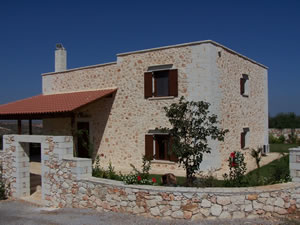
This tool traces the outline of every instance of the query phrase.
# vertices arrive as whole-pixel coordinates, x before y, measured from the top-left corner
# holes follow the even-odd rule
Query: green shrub
[[[278,137],[277,139],[274,135],[270,134],[269,135],[269,143],[272,144],[277,144],[279,142]]]
[[[143,157],[142,171],[139,170],[132,164],[129,165],[134,169],[132,170],[134,171],[127,175],[121,175],[121,180],[126,184],[134,184],[153,185],[157,185],[157,183],[156,178],[149,179],[150,174],[149,173],[149,172],[151,168],[151,161],[144,156]]]
[[[229,164],[228,164],[230,171],[228,176],[226,173],[223,176],[225,181],[225,185],[227,186],[231,186],[236,187],[246,186],[245,175],[247,169],[246,168],[246,164],[244,161],[244,154],[240,152],[236,151],[235,151],[231,153],[228,160]]]
[[[285,143],[285,139],[284,135],[280,135],[278,139],[278,144],[281,144]]]
[[[113,167],[111,162],[109,162],[109,165],[107,170],[106,170],[100,166],[100,158],[99,154],[96,158],[94,168],[93,166],[92,172],[92,176],[100,178],[103,178],[116,180],[120,180],[120,176],[118,176]]]

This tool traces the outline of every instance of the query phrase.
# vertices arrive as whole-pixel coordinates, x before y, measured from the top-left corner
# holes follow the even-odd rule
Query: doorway
[[[77,157],[84,158],[91,158],[92,156],[92,147],[90,143],[90,129],[89,122],[77,122]]]
[[[41,188],[42,184],[41,171],[41,144],[39,143],[29,143],[29,153],[30,173],[30,195],[34,195],[41,198]]]

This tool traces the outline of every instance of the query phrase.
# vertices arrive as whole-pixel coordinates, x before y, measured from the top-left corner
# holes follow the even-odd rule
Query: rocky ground
[[[0,224],[7,225],[49,225],[80,225],[84,224],[86,225],[131,224],[155,224],[159,225],[166,224],[175,225],[186,224],[197,225],[195,224],[204,225],[232,225],[230,224],[239,225],[272,225],[276,224],[289,225],[293,225],[300,224],[299,215],[295,215],[291,218],[271,218],[249,219],[219,220],[202,220],[189,222],[180,220],[165,220],[149,218],[127,214],[108,212],[100,212],[90,209],[58,209],[44,208],[19,200],[7,200],[5,201],[0,201]]]

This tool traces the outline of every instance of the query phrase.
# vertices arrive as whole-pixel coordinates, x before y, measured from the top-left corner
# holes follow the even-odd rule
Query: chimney
[[[55,57],[55,72],[59,72],[67,70],[67,52],[61,43],[57,43],[59,44],[56,44]]]

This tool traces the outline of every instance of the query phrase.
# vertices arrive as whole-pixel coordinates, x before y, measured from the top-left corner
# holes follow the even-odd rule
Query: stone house
[[[210,111],[218,116],[221,127],[229,130],[224,142],[210,141],[213,153],[205,155],[200,170],[211,170],[220,174],[227,166],[227,160],[231,151],[242,151],[246,153],[246,160],[250,161],[249,150],[258,146],[268,146],[268,74],[267,67],[232,50],[213,41],[208,40],[131,52],[118,54],[116,62],[70,69],[66,68],[66,50],[59,44],[55,52],[55,72],[46,73],[42,74],[43,91],[41,95],[0,106],[0,119],[13,119],[22,120],[43,119],[43,134],[48,135],[74,135],[76,157],[88,157],[88,152],[81,142],[88,139],[92,142],[93,156],[100,155],[101,166],[106,167],[110,161],[115,169],[124,173],[132,171],[130,165],[141,165],[143,155],[153,156],[151,173],[161,173],[170,172],[180,175],[186,174],[182,168],[178,168],[172,157],[167,152],[169,144],[169,135],[155,132],[155,128],[169,126],[163,107],[178,101],[182,95],[188,100],[198,101],[203,100],[211,103]],[[78,142],[78,130],[86,130]]]

